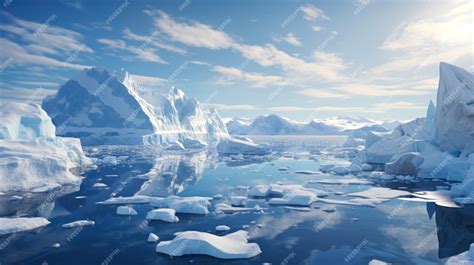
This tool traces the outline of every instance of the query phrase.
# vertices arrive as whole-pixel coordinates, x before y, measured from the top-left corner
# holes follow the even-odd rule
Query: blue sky
[[[352,115],[381,119],[394,119],[405,120],[424,115],[430,99],[436,99],[439,61],[445,61],[473,71],[473,3],[469,1],[385,1],[381,0],[325,1],[199,1],[195,0],[175,1],[41,1],[4,0],[0,5],[0,99],[7,101],[27,101],[40,102],[41,98],[52,93],[78,70],[92,66],[104,66],[110,70],[125,68],[146,89],[166,89],[172,85],[181,88],[188,94],[196,97],[207,106],[217,108],[223,117],[241,116],[251,118],[261,114],[274,113],[301,121],[334,116]]]

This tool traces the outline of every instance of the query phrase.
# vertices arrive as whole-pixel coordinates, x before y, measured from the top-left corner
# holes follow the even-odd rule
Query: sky
[[[474,72],[473,2],[464,0],[429,1],[425,0],[366,0],[316,1],[267,0],[215,1],[204,0],[154,1],[120,0],[101,1],[49,0],[42,1],[0,0],[0,102],[15,101],[40,103],[44,97],[55,93],[59,87],[84,67],[103,66],[112,72],[122,68],[128,71],[144,89],[167,89],[173,86],[183,89],[187,95],[195,97],[209,108],[216,108],[223,117],[240,117],[253,118],[259,115],[273,113],[300,121],[337,116],[359,116],[382,120],[406,120],[424,116],[430,100],[436,100],[439,65],[441,61],[453,64]]]

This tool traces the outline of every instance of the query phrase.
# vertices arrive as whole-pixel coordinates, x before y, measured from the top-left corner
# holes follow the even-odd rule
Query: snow
[[[219,232],[222,232],[229,231],[231,228],[225,225],[218,225],[220,226],[216,226],[215,230]]]
[[[345,117],[335,117],[323,119],[316,119],[306,123],[293,120],[273,114],[271,115],[263,115],[256,118],[252,121],[244,118],[236,118],[232,119],[226,123],[227,129],[231,135],[323,135],[348,134],[357,130],[363,131],[368,129],[375,130],[388,131],[380,124],[385,124],[390,127],[397,123],[393,121],[385,123],[364,118],[347,116]]]
[[[207,110],[194,98],[187,98],[183,91],[174,87],[166,91],[156,88],[147,88],[136,83],[133,76],[124,70],[112,72],[99,68],[90,68],[82,71],[59,88],[57,94],[47,97],[43,102],[43,107],[51,116],[54,124],[62,127],[58,135],[72,135],[80,137],[84,145],[105,144],[142,144],[166,147],[169,143],[180,142],[192,148],[208,145],[215,145],[220,139],[228,137],[227,129],[219,115],[215,110]]]
[[[51,224],[48,220],[42,217],[20,217],[12,218],[4,217],[0,217],[0,235],[15,233],[39,228]]]
[[[435,130],[436,140],[442,151],[447,151],[453,153],[470,153],[474,152],[474,116],[474,95],[472,92],[474,88],[474,75],[463,69],[446,63],[440,63],[440,74],[437,99],[437,104],[435,122]]]
[[[84,155],[79,139],[56,137],[55,133],[56,129],[47,114],[39,105],[22,103],[8,102],[0,106],[0,148],[2,152],[0,159],[0,192],[17,191],[45,190],[62,185],[80,185],[81,179],[70,172],[70,169],[92,165],[90,160]]]
[[[156,248],[156,252],[167,254],[171,256],[196,255],[208,255],[216,258],[225,259],[239,259],[250,258],[258,255],[262,252],[259,246],[255,243],[248,243],[248,232],[242,230],[223,236],[218,236],[204,232],[190,231],[176,233],[176,237],[170,241],[163,241],[158,244]]]
[[[86,220],[80,220],[76,221],[68,223],[62,225],[63,228],[71,228],[83,226],[91,226],[95,225],[95,223],[94,221]]]
[[[121,215],[125,215],[129,216],[132,215],[136,215],[138,214],[135,209],[131,208],[133,207],[125,206],[119,206],[116,211],[116,214]]]
[[[151,206],[158,207],[162,207],[174,209],[177,213],[200,214],[208,214],[209,212],[208,207],[211,205],[210,202],[213,199],[209,197],[197,197],[199,196],[189,197],[170,196],[165,198],[153,198],[150,203]]]
[[[359,197],[371,199],[391,199],[399,197],[411,195],[409,192],[400,190],[396,190],[388,188],[378,187],[372,187],[368,189],[360,192],[356,192],[348,194],[348,196]]]
[[[175,216],[176,212],[174,209],[164,208],[160,208],[162,209],[156,209],[148,212],[146,216],[147,221],[148,220],[158,220],[166,222],[174,223],[179,221],[179,219],[176,215]]]
[[[159,238],[156,234],[152,233],[150,233],[148,237],[147,242],[152,243],[154,243],[158,241],[159,239]]]
[[[253,142],[245,140],[234,138],[228,138],[220,141],[218,145],[217,144],[217,149],[220,154],[229,155],[236,155],[240,154],[249,155],[263,155],[270,154],[271,150],[268,146],[264,145],[257,144]]]

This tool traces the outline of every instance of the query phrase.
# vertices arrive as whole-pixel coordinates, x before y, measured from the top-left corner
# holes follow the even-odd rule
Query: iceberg
[[[440,65],[440,73],[437,100],[436,114],[435,119],[435,129],[436,141],[442,151],[447,151],[451,153],[470,153],[474,152],[474,93],[472,92],[474,88],[474,75],[461,68],[442,62]]]
[[[45,218],[41,217],[26,217],[8,218],[2,217],[0,220],[0,235],[15,233],[39,228],[47,225],[51,223]]]
[[[57,93],[44,99],[43,107],[52,118],[53,123],[61,129],[57,131],[57,135],[79,137],[84,145],[111,144],[142,144],[167,147],[171,143],[183,142],[193,148],[205,145],[215,145],[220,139],[229,137],[224,123],[216,111],[204,109],[195,98],[187,98],[183,91],[174,87],[167,91],[145,89],[135,82],[133,76],[123,69],[112,73],[99,67],[82,70],[73,78],[60,87]]]
[[[148,237],[147,242],[152,243],[154,243],[158,241],[159,239],[159,238],[156,234],[152,233],[150,233]]]
[[[170,241],[163,241],[158,244],[156,248],[156,252],[163,253],[172,256],[195,255],[208,255],[216,258],[225,259],[241,259],[250,258],[258,255],[262,252],[257,243],[248,243],[248,231],[241,230],[224,236],[218,236],[203,232],[190,231],[175,233],[176,237]]]
[[[81,183],[80,177],[73,174],[69,170],[76,168],[82,168],[92,164],[91,160],[84,155],[79,139],[56,137],[55,133],[56,129],[46,112],[38,105],[32,104],[8,102],[0,106],[0,148],[2,152],[0,159],[0,192],[13,191],[27,191],[37,189],[56,187],[60,185],[77,185]]]
[[[200,214],[209,214],[209,209],[207,208],[211,205],[210,201],[213,199],[209,197],[180,197],[175,195],[164,198],[156,198],[156,197],[151,200],[150,205],[154,207],[162,207],[174,209],[177,213]]]
[[[131,208],[133,207],[123,206],[119,206],[116,211],[116,214],[119,215],[124,215],[128,216],[132,215],[136,215],[138,214],[135,209]]]
[[[95,224],[95,222],[90,220],[79,220],[77,221],[76,221],[68,223],[62,225],[63,228],[71,228],[85,226],[94,226]]]
[[[146,216],[146,219],[149,220],[158,220],[166,222],[174,223],[179,221],[179,218],[175,215],[176,213],[177,212],[173,209],[169,209],[164,208],[160,209],[156,209],[148,212]]]

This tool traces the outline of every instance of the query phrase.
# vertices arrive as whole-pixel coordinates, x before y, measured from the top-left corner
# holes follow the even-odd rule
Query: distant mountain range
[[[346,116],[323,119],[316,119],[306,123],[296,121],[273,114],[271,115],[263,115],[252,120],[244,118],[234,118],[227,121],[226,124],[228,132],[232,135],[322,135],[349,134],[357,130],[362,130],[387,131],[392,130],[401,124],[399,121],[377,121],[365,118]]]

